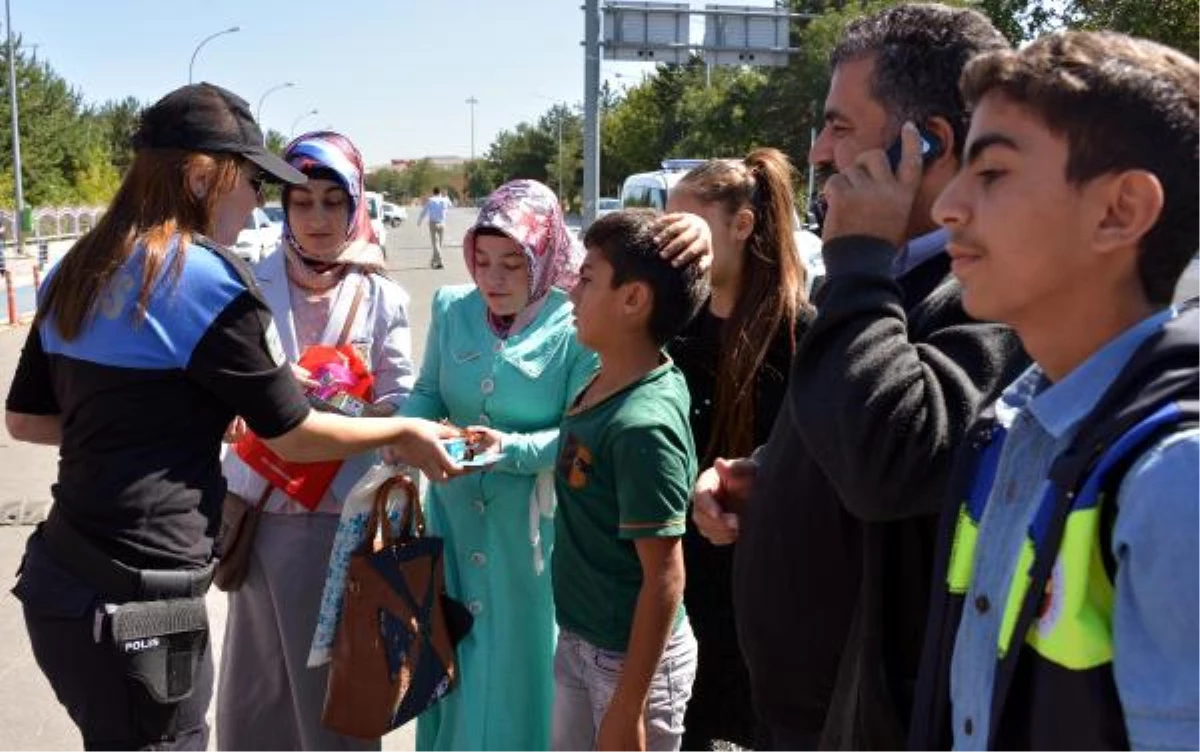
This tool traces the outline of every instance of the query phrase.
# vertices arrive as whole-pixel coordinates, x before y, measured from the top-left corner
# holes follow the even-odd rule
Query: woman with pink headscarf
[[[457,647],[461,685],[418,719],[417,749],[548,749],[553,693],[554,613],[549,569],[554,501],[552,474],[558,446],[558,425],[567,405],[595,368],[595,356],[577,343],[567,291],[574,284],[582,252],[565,225],[556,195],[542,183],[519,179],[502,186],[490,195],[463,241],[465,260],[475,284],[445,287],[436,292],[422,369],[403,414],[448,421],[484,431],[490,450],[504,455],[493,467],[431,487],[426,500],[430,532],[445,538],[445,574],[448,593],[466,605],[475,618],[472,630]]]
[[[366,742],[339,735],[320,725],[329,665],[312,668],[306,666],[341,508],[355,482],[378,460],[374,451],[346,459],[323,492],[312,493],[305,503],[274,487],[231,447],[223,466],[230,493],[263,507],[245,582],[230,597],[217,703],[217,745],[219,749],[380,749],[380,740]],[[324,131],[302,135],[287,146],[282,158],[309,178],[307,184],[284,188],[285,223],[279,247],[254,268],[255,278],[273,316],[284,357],[293,364],[313,345],[349,345],[372,377],[372,393],[363,415],[391,415],[403,405],[414,385],[406,291],[384,275],[383,254],[371,225],[363,192],[363,163],[357,148],[341,134]]]

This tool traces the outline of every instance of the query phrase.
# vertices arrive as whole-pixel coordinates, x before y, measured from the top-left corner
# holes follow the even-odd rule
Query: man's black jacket
[[[733,588],[739,640],[750,670],[754,704],[767,724],[822,736],[822,746],[845,748],[903,747],[924,629],[936,524],[954,449],[980,407],[990,402],[1029,363],[1014,333],[1006,327],[974,321],[963,311],[959,284],[949,275],[949,258],[941,252],[896,279],[891,271],[897,250],[879,239],[857,236],[830,241],[824,251],[828,276],[816,302],[819,313],[794,356],[787,396],[767,444],[757,453],[758,473],[736,547]]]

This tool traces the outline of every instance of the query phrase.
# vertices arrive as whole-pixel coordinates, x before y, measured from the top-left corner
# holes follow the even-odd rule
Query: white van
[[[384,199],[383,194],[376,192],[368,191],[364,191],[363,195],[366,202],[369,216],[371,224],[379,240],[380,247],[386,252],[386,226],[384,220],[383,209]]]
[[[707,162],[702,159],[668,159],[661,163],[662,169],[656,171],[634,174],[627,177],[623,184],[621,198],[621,208],[644,207],[654,208],[659,211],[665,211],[669,191],[688,171]]]
[[[704,159],[669,159],[663,161],[661,170],[630,175],[623,183],[621,202],[622,208],[647,207],[664,212],[669,192],[688,171],[705,163]],[[815,287],[824,281],[825,272],[819,237],[805,229],[798,215],[794,213],[793,220],[794,236],[799,256],[807,271],[807,287],[810,295],[815,291]]]

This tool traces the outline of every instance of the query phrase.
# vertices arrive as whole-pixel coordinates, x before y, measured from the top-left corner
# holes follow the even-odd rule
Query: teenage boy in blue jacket
[[[1012,325],[1034,362],[969,431],[939,539],[932,607],[910,741],[917,749],[1145,749],[1196,748],[1200,740],[1200,630],[1197,580],[1200,434],[1196,427],[1196,401],[1200,393],[1200,320],[1194,306],[1171,307],[1178,280],[1197,249],[1198,79],[1197,61],[1153,42],[1103,33],[1054,33],[1020,50],[986,54],[968,64],[961,81],[962,95],[973,111],[963,167],[934,204],[934,216],[950,233],[948,249],[968,313]]]

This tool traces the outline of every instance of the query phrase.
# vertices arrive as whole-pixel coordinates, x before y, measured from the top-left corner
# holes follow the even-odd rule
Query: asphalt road
[[[27,525],[44,517],[56,471],[57,450],[13,442],[5,432],[0,432],[0,574],[0,691],[0,749],[49,750],[81,748],[83,742],[34,662],[29,646],[19,603],[10,593],[26,538],[33,529]],[[431,270],[428,264],[430,252],[427,225],[416,227],[412,221],[387,232],[388,274],[410,292],[410,323],[413,331],[414,361],[419,363],[424,350],[433,293],[442,285],[469,281],[461,253],[461,237],[476,215],[475,209],[453,209],[448,218],[443,256],[446,266],[441,270]],[[0,383],[6,395],[28,327],[0,327]],[[214,589],[208,597],[211,626],[218,664],[226,613],[226,595]],[[386,750],[410,750],[414,748],[414,728],[411,724],[386,736],[382,747]],[[214,748],[215,737],[210,740],[210,748]]]

